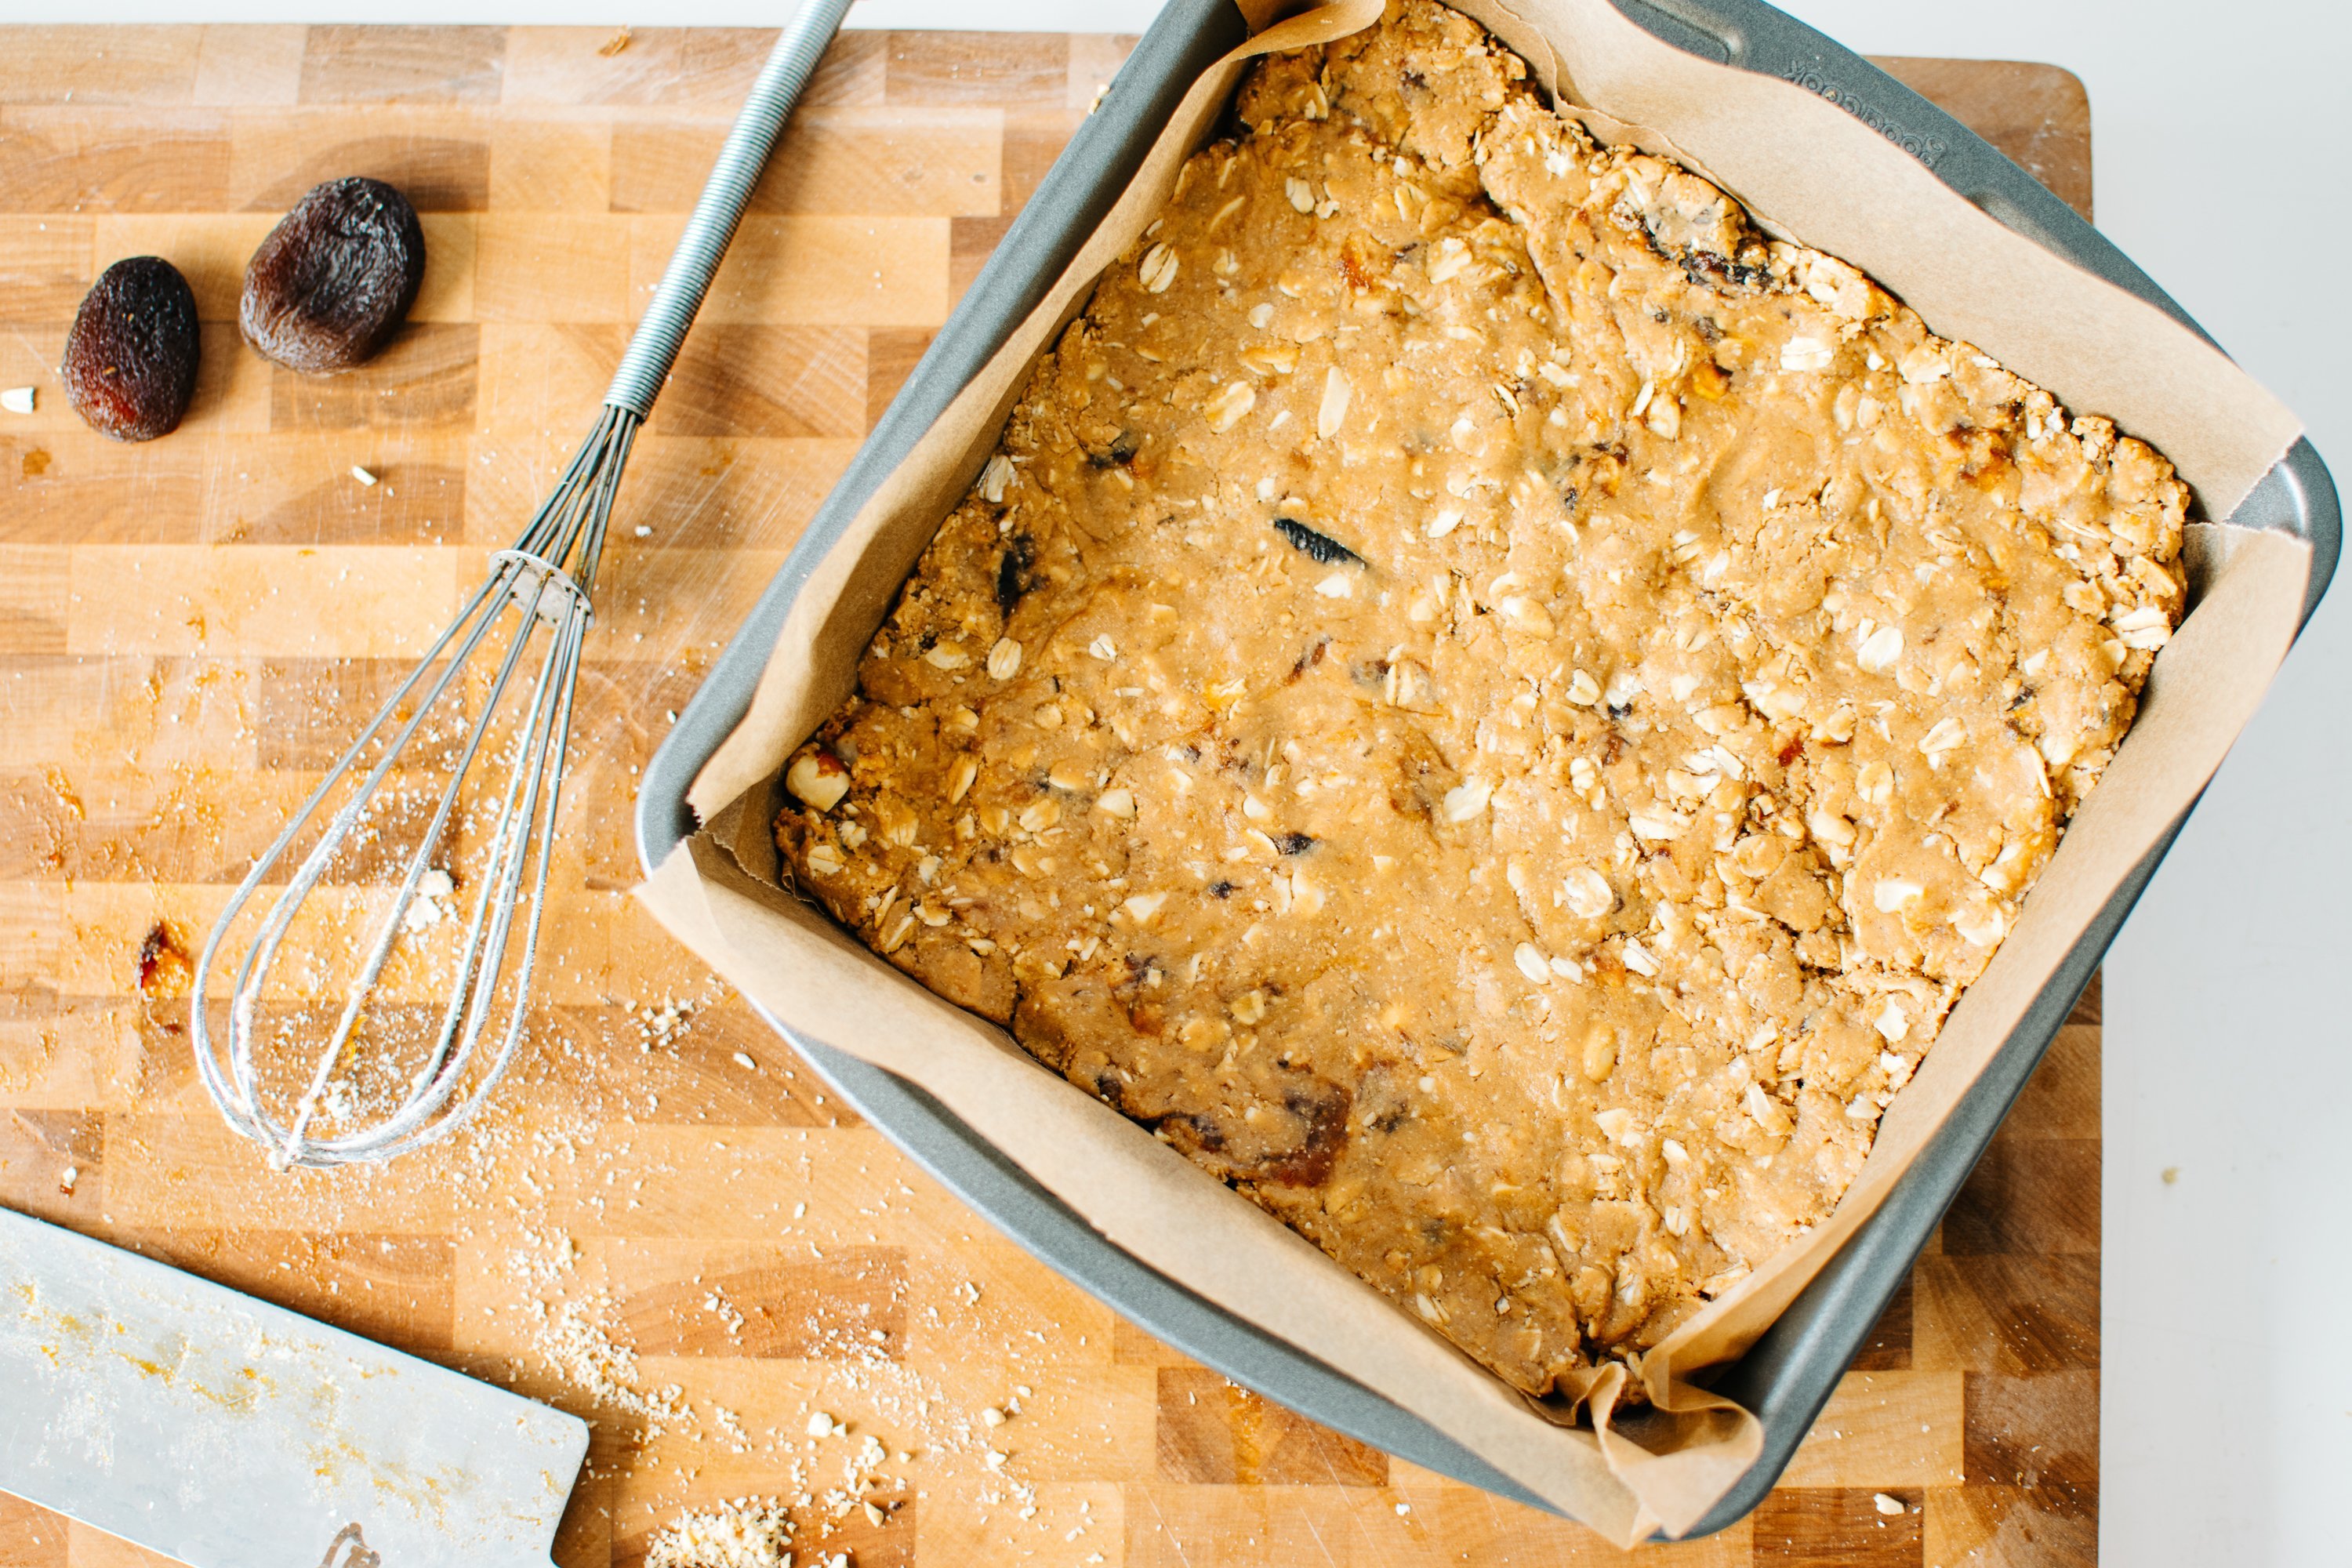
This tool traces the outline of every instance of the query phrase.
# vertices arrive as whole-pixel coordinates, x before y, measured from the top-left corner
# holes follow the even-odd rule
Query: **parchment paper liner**
[[[859,511],[796,597],[746,718],[698,775],[688,799],[707,822],[638,891],[656,917],[733,984],[794,1028],[919,1084],[1119,1247],[1150,1266],[1422,1416],[1515,1480],[1620,1543],[1695,1524],[1761,1451],[1757,1419],[1677,1374],[1740,1354],[1870,1215],[1993,1055],[2071,945],[2147,848],[2194,799],[2256,707],[2293,637],[2310,562],[2306,545],[2280,533],[2193,524],[2194,613],[2156,662],[2135,727],[2082,810],[1992,963],[1954,1010],[1920,1069],[1889,1109],[1860,1175],[1832,1215],[1684,1325],[1642,1363],[1653,1409],[1612,1421],[1625,1373],[1605,1368],[1574,1401],[1528,1401],[1264,1213],[1108,1108],[1040,1067],[996,1026],[939,1000],[781,889],[770,827],[782,762],[853,689],[856,662],[920,552],[986,460],[1027,369],[1164,202],[1181,163],[1208,134],[1251,55],[1343,37],[1379,16],[1378,0],[1341,0],[1268,27],[1194,85],[1127,191],[1045,299]],[[1698,59],[1656,42],[1600,0],[1523,0],[1514,14],[1485,0],[1457,1],[1533,64],[1539,79],[1602,136],[1678,156],[1738,195],[1767,226],[1861,265],[1945,335],[1973,343],[2081,412],[2103,413],[2170,456],[2209,516],[2225,517],[2301,432],[2294,416],[2218,352],[2160,311],[2002,227],[1876,132],[1798,86]]]

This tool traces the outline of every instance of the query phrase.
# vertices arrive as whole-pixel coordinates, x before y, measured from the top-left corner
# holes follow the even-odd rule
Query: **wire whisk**
[[[210,931],[197,963],[191,998],[191,1037],[200,1080],[231,1127],[268,1149],[273,1165],[316,1167],[386,1161],[451,1134],[483,1106],[524,1038],[591,595],[619,483],[635,437],[672,366],[785,120],[846,12],[851,0],[810,0],[784,28],[731,130],[606,395],[597,423],[514,544],[492,555],[489,574],[249,869]],[[373,847],[390,792],[396,809],[411,774],[446,772],[428,820],[357,956],[356,969],[306,1079],[267,1079],[257,1047],[266,1000],[309,994],[301,985],[273,992],[269,984],[308,901],[337,866]],[[404,1043],[383,1026],[419,1009],[377,996],[388,973],[412,987],[419,963],[400,961],[434,944],[457,882],[440,861],[456,840],[476,841],[465,923],[436,1023]],[[276,894],[230,976],[223,1050],[207,1005],[213,973],[247,907],[313,829],[317,835]],[[389,1079],[392,1108],[369,1121],[347,1092],[355,1068]],[[301,1033],[312,1015],[281,1000],[274,1037]],[[332,910],[312,919],[331,963],[337,927]],[[472,705],[475,717],[453,734],[434,721]],[[338,896],[382,903],[362,888]]]

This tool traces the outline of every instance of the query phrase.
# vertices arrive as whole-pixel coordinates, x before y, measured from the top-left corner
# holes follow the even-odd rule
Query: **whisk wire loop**
[[[324,1165],[387,1160],[451,1132],[473,1115],[523,1038],[584,636],[593,615],[590,593],[623,467],[641,421],[633,412],[608,407],[514,545],[493,555],[493,570],[261,855],[234,892],[201,953],[191,1013],[200,1078],[234,1128],[268,1147],[278,1165]],[[386,784],[453,699],[503,624],[509,632],[481,689],[478,715],[456,748],[428,822],[413,847],[290,1115],[280,1121],[267,1110],[255,1046],[264,987],[302,908],[367,824]],[[502,765],[468,913],[438,1026],[394,1112],[360,1131],[319,1137],[312,1130],[340,1069],[346,1068],[436,857],[443,853],[472,778],[488,757]],[[323,812],[327,821],[270,904],[229,985],[226,1072],[210,1032],[210,981],[223,943],[241,913]],[[494,723],[527,668],[536,676],[512,734],[499,740]],[[509,1005],[486,1062],[483,1045],[501,994]],[[528,909],[519,938],[514,924],[529,872]],[[328,813],[328,803],[355,777],[349,797]]]

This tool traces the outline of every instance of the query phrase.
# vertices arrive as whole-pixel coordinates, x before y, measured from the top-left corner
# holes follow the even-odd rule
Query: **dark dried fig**
[[[182,274],[168,260],[140,256],[116,262],[99,278],[81,303],[68,335],[59,372],[73,407],[95,430],[120,440],[145,442],[170,433],[185,415],[194,391],[200,355],[199,324],[194,294]]]
[[[248,263],[242,291],[240,322],[244,337],[263,356],[300,373],[320,374],[345,371],[374,355],[399,327],[417,297],[425,266],[425,238],[415,209],[397,189],[376,180],[355,176],[322,183],[307,193],[268,236]]]

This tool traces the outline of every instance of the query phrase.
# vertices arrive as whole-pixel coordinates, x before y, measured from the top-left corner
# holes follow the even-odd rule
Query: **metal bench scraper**
[[[576,1417],[38,1220],[0,1209],[0,1489],[199,1568],[546,1568],[555,1531],[588,1445],[588,1426]]]

